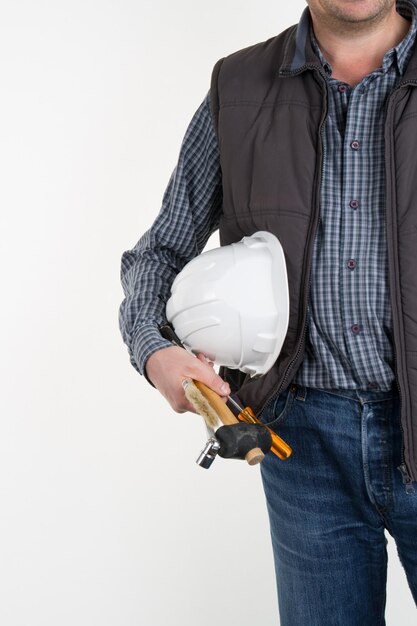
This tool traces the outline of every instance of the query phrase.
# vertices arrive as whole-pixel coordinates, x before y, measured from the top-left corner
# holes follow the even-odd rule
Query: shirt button
[[[357,209],[359,206],[359,201],[357,200],[351,200],[349,204],[349,206],[353,209]]]
[[[357,334],[361,331],[359,330],[361,330],[359,325],[357,324],[353,324],[355,325],[352,325],[351,329],[352,333]]]
[[[338,89],[340,93],[345,93],[347,88],[345,87],[347,86],[342,84],[338,86]]]
[[[359,141],[355,140],[353,140],[350,145],[350,147],[354,150],[358,150],[359,148]]]
[[[353,259],[349,259],[347,262],[347,267],[352,270],[355,269],[356,265],[356,261]]]

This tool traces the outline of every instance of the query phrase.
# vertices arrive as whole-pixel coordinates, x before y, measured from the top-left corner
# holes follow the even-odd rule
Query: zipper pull
[[[403,463],[397,468],[400,472],[402,477],[402,481],[406,488],[407,495],[415,492],[412,479],[409,475],[405,463]]]

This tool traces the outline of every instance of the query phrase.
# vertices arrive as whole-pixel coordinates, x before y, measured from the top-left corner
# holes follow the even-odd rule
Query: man
[[[414,265],[417,240],[417,98],[416,5],[410,0],[310,0],[298,25],[267,41],[220,59],[213,70],[210,92],[191,121],[157,221],[132,250],[123,255],[122,272],[126,297],[121,307],[121,328],[134,365],[165,397],[177,412],[192,410],[183,396],[181,380],[190,376],[203,381],[225,397],[231,391],[248,404],[293,447],[293,457],[282,463],[269,453],[260,465],[270,519],[282,626],[355,626],[384,624],[387,553],[384,528],[394,537],[414,599],[417,603],[417,278]],[[201,355],[197,359],[162,339],[158,331],[172,279],[185,263],[202,250],[211,232],[219,227],[222,246],[261,229],[276,233],[286,253],[290,291],[290,324],[284,346],[273,369],[256,382],[223,368],[219,377]]]

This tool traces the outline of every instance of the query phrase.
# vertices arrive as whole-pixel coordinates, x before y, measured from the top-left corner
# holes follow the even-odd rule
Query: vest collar
[[[309,8],[305,7],[298,24],[289,30],[282,63],[279,69],[279,74],[295,74],[307,69],[311,69],[315,67],[323,72],[322,64],[315,53],[311,44],[310,30],[311,26],[311,18]]]

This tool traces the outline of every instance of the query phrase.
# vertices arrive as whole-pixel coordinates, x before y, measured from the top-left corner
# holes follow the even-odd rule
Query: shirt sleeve
[[[150,355],[159,349],[172,345],[159,334],[158,326],[166,320],[165,309],[170,293],[171,284],[184,265],[201,252],[211,234],[218,228],[222,205],[221,169],[217,139],[211,115],[209,92],[193,116],[183,139],[177,164],[173,171],[163,197],[161,209],[152,226],[139,240],[133,248],[123,253],[121,263],[121,280],[125,297],[119,308],[119,324],[123,339],[128,348],[131,363],[138,372],[146,377],[145,364]]]

